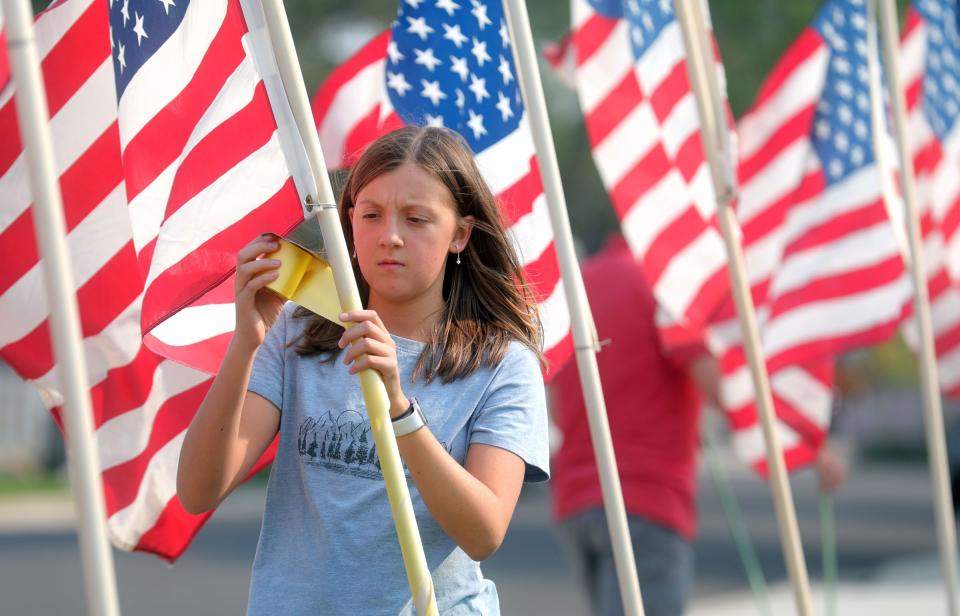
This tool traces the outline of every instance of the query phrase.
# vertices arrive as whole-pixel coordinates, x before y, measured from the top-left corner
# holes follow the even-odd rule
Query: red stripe
[[[705,159],[701,136],[699,131],[693,131],[686,139],[677,152],[675,159],[675,166],[686,182],[691,182],[704,163]]]
[[[532,156],[529,161],[530,171],[514,184],[496,196],[504,221],[504,225],[508,228],[514,225],[523,217],[531,213],[533,209],[533,203],[543,192],[536,156]]]
[[[666,120],[680,100],[691,92],[686,72],[686,65],[683,60],[675,64],[668,75],[657,85],[655,90],[650,97],[651,104],[658,120],[662,123]]]
[[[789,427],[799,435],[801,439],[806,445],[816,449],[819,448],[826,436],[825,426],[819,425],[801,409],[796,409],[774,393],[774,402],[778,420]]]
[[[847,299],[852,299],[860,295],[894,283],[904,275],[904,265],[899,255],[894,255],[876,263],[855,269],[806,281],[803,286],[777,296],[772,303],[770,322],[795,309],[807,306],[816,302]]]
[[[808,27],[802,32],[781,58],[765,80],[758,93],[757,98],[754,103],[745,115],[750,115],[770,100],[792,75],[795,69],[809,59],[823,46],[823,42],[818,33],[812,28]]]
[[[54,117],[100,66],[111,57],[107,32],[107,7],[101,2],[93,2],[49,52],[41,64],[50,117]],[[0,175],[6,173],[22,151],[16,116],[15,99],[11,98],[0,110],[0,135],[5,136],[0,142]]]
[[[960,321],[955,326],[936,335],[935,342],[936,353],[938,357],[942,357],[954,351],[960,344]]]
[[[803,178],[795,190],[770,203],[752,217],[749,221],[741,222],[743,234],[743,243],[748,248],[771,233],[781,228],[791,207],[798,203],[802,203],[814,198],[825,189],[825,180],[821,172],[815,171]]]
[[[809,136],[816,109],[815,105],[811,104],[805,107],[789,118],[787,118],[778,126],[776,131],[769,134],[767,141],[759,148],[754,151],[749,158],[742,160],[738,167],[738,177],[740,184],[744,185],[753,179],[755,175],[762,171],[791,145],[796,141]]]
[[[132,459],[103,471],[102,475],[106,491],[105,496],[108,517],[134,502],[143,477],[150,461],[158,451],[188,427],[196,410],[205,396],[211,381],[206,381],[190,389],[167,399],[161,404],[151,425],[151,431],[145,448],[139,455]],[[183,411],[190,408],[190,412]]]
[[[661,143],[657,143],[609,190],[610,197],[621,220],[632,209],[639,198],[659,182],[670,170],[672,166]]]
[[[187,513],[175,495],[163,509],[155,524],[140,537],[136,550],[155,554],[171,562],[175,561],[185,550],[195,535],[211,514],[207,513],[195,516]],[[254,466],[247,478],[254,476],[269,464],[275,456],[279,438],[275,438],[263,455]]]
[[[684,250],[705,232],[710,232],[695,207],[689,206],[657,235],[641,258],[645,274],[655,288],[658,284],[659,280],[667,266],[677,261],[685,258]]]
[[[805,230],[801,236],[786,246],[784,252],[785,257],[842,240],[846,237],[877,225],[889,225],[889,220],[883,202],[879,200],[862,207],[836,215],[817,226]],[[864,247],[865,251],[871,249]]]
[[[155,115],[126,146],[123,154],[128,199],[132,201],[170,165],[182,152],[194,128],[222,89],[226,81],[245,58],[245,52],[241,43],[241,37],[246,30],[237,4],[230,2],[223,23],[191,80],[181,92]]]
[[[65,220],[68,233],[90,214],[122,181],[119,153],[119,138],[115,122],[90,147],[60,178]],[[0,294],[5,292],[36,265],[39,259],[31,210],[27,209],[9,226],[0,235],[0,244],[3,248],[4,267],[0,269]]]
[[[88,280],[77,292],[77,299],[80,315],[82,336],[88,337],[99,333],[130,305],[140,292],[140,280],[135,264],[132,242],[128,243]],[[24,379],[36,379],[46,374],[53,366],[52,346],[47,319],[24,337],[4,347],[1,353]]]
[[[947,244],[952,244],[958,228],[960,225],[960,193],[953,196],[952,200],[944,216],[940,226]]]
[[[595,13],[590,17],[572,34],[576,52],[576,66],[579,67],[589,60],[606,41],[616,27],[619,20],[607,18]]]
[[[145,404],[152,388],[155,370],[163,362],[162,358],[142,345],[133,361],[123,366],[116,366],[107,371],[105,378],[89,390],[94,408],[94,426],[97,430],[105,423]]]
[[[730,296],[730,287],[728,271],[725,266],[719,268],[704,281],[696,293],[692,301],[688,304],[686,314],[686,327],[697,332],[701,340],[704,336],[703,327],[713,321],[721,306]]]
[[[151,334],[144,335],[144,344],[154,352],[177,362],[204,373],[212,375],[217,373],[222,363],[234,334],[230,331],[189,345],[175,346],[164,343]]]
[[[368,115],[354,125],[347,136],[343,145],[343,152],[341,161],[337,168],[349,168],[359,159],[366,147],[380,136],[379,123],[379,118],[381,111],[381,107],[378,103]]]
[[[788,472],[793,472],[809,465],[815,462],[819,454],[819,450],[812,448],[804,442],[791,448],[784,449],[783,454],[783,458],[785,466]],[[756,473],[765,479],[769,477],[768,464],[766,457],[756,460],[753,466]]]
[[[312,102],[312,106],[316,125],[321,127],[333,100],[340,89],[366,67],[377,62],[384,60],[390,38],[390,32],[388,28],[375,37],[347,61],[333,70],[315,94]]]
[[[230,227],[219,232],[162,273],[151,283],[145,294],[142,316],[143,330],[145,334],[171,314],[193,303],[207,291],[219,284],[233,272],[237,251],[259,233],[268,231],[278,233],[286,233],[294,223],[302,220],[302,213],[293,180],[288,180],[274,195]]]
[[[588,132],[591,148],[595,148],[604,141],[611,132],[642,103],[643,98],[637,78],[633,71],[627,71],[623,78],[596,107],[585,116],[585,122]]]
[[[164,221],[170,218],[186,203],[266,144],[277,130],[263,82],[257,85],[252,100],[242,109],[215,128],[194,147],[178,166],[165,212]]]
[[[538,303],[545,301],[553,291],[561,278],[555,245],[552,241],[538,258],[523,267],[524,276]]]

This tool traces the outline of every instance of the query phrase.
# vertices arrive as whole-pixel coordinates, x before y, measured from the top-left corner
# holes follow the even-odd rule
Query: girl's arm
[[[477,443],[470,445],[464,467],[460,465],[445,449],[427,427],[397,439],[399,450],[430,513],[445,532],[474,560],[484,560],[493,554],[501,545],[518,499],[525,472],[525,463],[518,455],[499,447]],[[367,368],[377,369],[383,377],[391,403],[390,417],[397,417],[407,410],[410,403],[401,390],[395,345],[374,310],[362,310],[341,315],[341,320],[358,323],[346,331],[340,342],[341,348],[351,344],[343,359],[353,374]]]
[[[212,385],[189,427],[181,450],[177,476],[177,493],[186,511],[195,515],[215,508],[249,472],[275,436],[279,427],[279,410],[270,402],[260,396],[246,391],[254,358],[270,326],[277,320],[284,302],[266,291],[258,293],[264,286],[276,278],[279,261],[257,257],[278,248],[273,240],[262,236],[238,252],[236,282],[236,327],[228,351]]]

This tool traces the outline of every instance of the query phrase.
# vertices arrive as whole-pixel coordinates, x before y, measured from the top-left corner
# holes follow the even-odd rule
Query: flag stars
[[[824,140],[829,139],[831,132],[830,122],[825,119],[821,119],[817,121],[814,129],[817,137]]]
[[[405,95],[413,86],[407,81],[402,73],[395,73],[391,71],[387,71],[387,86],[395,91],[401,97]]]
[[[839,159],[834,158],[830,162],[828,166],[828,171],[830,175],[834,178],[838,178],[842,176],[844,169],[843,163]]]
[[[123,25],[125,28],[129,19],[129,0],[124,0],[123,4],[120,11],[123,18]]]
[[[478,26],[482,32],[487,25],[493,25],[487,14],[487,7],[483,3],[476,0],[472,0],[473,9],[471,10],[471,14],[475,17],[478,23]]]
[[[849,139],[845,133],[840,132],[835,135],[833,140],[835,149],[842,154],[846,153],[849,148]]]
[[[502,120],[505,123],[509,118],[513,117],[514,113],[511,108],[509,99],[504,95],[502,91],[498,91],[498,102],[495,107],[501,112]]]
[[[485,41],[481,41],[474,37],[471,52],[475,57],[479,66],[482,68],[485,62],[493,60],[487,51],[487,44]]]
[[[461,7],[461,6],[452,0],[437,0],[434,6],[438,9],[447,11],[448,16],[453,16],[454,12]]]
[[[135,25],[133,31],[137,36],[137,41],[138,47],[141,46],[143,38],[149,38],[144,28],[144,17],[135,12]]]
[[[469,40],[462,32],[459,24],[455,24],[454,26],[450,26],[445,23],[441,25],[444,29],[443,39],[450,40],[459,50],[463,44]]]
[[[510,41],[509,30],[505,21],[501,20],[499,32],[501,39],[502,46],[505,48],[509,47]]]
[[[509,84],[514,78],[511,70],[509,61],[501,54],[499,57],[500,62],[497,70],[501,74],[504,86],[505,85]]]
[[[863,120],[859,119],[854,123],[853,131],[856,137],[861,140],[865,140],[869,136],[869,132],[866,124]]]
[[[469,70],[466,57],[462,57],[450,56],[451,64],[451,71],[459,75],[462,81],[465,82],[469,75]]]
[[[466,124],[473,132],[475,140],[479,138],[487,133],[487,131],[483,124],[483,115],[477,114],[472,110],[468,110],[470,120]]]
[[[843,104],[839,107],[837,111],[837,116],[843,124],[850,124],[853,119],[853,113],[848,105]]]
[[[396,42],[391,40],[387,48],[387,53],[390,59],[390,63],[397,64],[406,57],[402,52],[400,52]]]
[[[415,64],[423,65],[432,73],[438,65],[442,64],[442,61],[435,57],[432,48],[427,48],[426,50],[414,49],[414,53],[416,57]]]
[[[869,109],[869,98],[862,92],[857,95],[856,100],[857,107],[863,112],[867,112]]]
[[[429,127],[444,128],[444,123],[442,115],[435,116],[428,113],[425,114],[426,124]]]
[[[455,104],[458,108],[462,110],[465,105],[465,95],[461,89],[457,88],[455,91]]]
[[[434,106],[439,106],[441,100],[446,99],[447,95],[440,89],[439,81],[433,81],[421,80],[421,84],[423,88],[420,95],[430,100]]]
[[[158,0],[163,4],[164,10],[166,15],[169,15],[169,10],[170,6],[176,6],[174,0]]]
[[[407,32],[415,34],[420,37],[423,42],[428,38],[429,34],[433,33],[434,29],[428,25],[424,17],[415,18],[407,17],[408,25]]]
[[[471,85],[467,88],[475,95],[477,103],[481,103],[485,98],[489,98],[490,96],[486,88],[486,80],[478,77],[475,75],[471,75]]]
[[[851,149],[850,155],[850,159],[853,165],[858,167],[864,162],[865,156],[864,150],[861,146],[857,145]]]
[[[405,0],[406,3],[415,9],[419,9],[421,3],[425,0]]]
[[[121,73],[122,74],[126,66],[125,53],[125,47],[122,42],[118,42],[118,53],[117,58],[119,65]]]

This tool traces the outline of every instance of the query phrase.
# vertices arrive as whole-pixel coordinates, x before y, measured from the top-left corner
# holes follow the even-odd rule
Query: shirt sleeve
[[[286,344],[287,319],[291,316],[294,304],[288,303],[284,308],[273,327],[268,331],[264,341],[260,347],[255,358],[248,386],[248,390],[257,394],[268,400],[282,412],[283,403],[284,359]]]
[[[497,371],[485,396],[481,401],[470,431],[469,442],[494,446],[510,451],[525,461],[525,482],[545,482],[549,477],[548,425],[544,384],[539,362],[533,352],[519,343],[511,343],[510,349]]]

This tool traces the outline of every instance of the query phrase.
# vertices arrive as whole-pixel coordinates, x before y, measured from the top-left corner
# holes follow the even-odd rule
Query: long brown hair
[[[502,360],[511,340],[517,340],[531,349],[543,364],[542,329],[535,300],[527,285],[517,256],[507,236],[496,199],[483,179],[468,147],[456,133],[446,129],[409,126],[385,135],[369,146],[350,172],[340,195],[338,209],[348,249],[354,251],[353,229],[349,212],[361,190],[374,179],[407,163],[414,163],[431,174],[448,189],[459,218],[472,215],[475,220],[467,248],[460,255],[463,264],[456,265],[454,255],[449,255],[445,266],[442,293],[445,305],[413,372],[413,379],[423,376],[429,382],[438,375],[444,383],[469,375],[479,368],[494,366]],[[341,327],[301,308],[295,316],[311,319],[296,347],[301,355],[323,354],[331,361],[340,352],[337,343],[343,331]],[[353,266],[363,303],[369,300],[369,288],[354,258]]]

